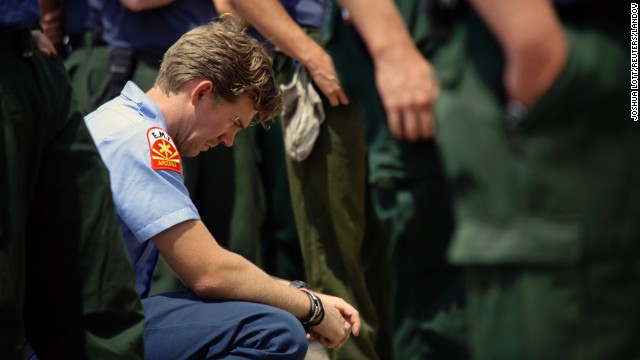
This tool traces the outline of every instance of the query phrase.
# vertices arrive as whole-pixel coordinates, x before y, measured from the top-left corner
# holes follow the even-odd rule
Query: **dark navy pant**
[[[303,359],[307,351],[307,342],[303,328],[298,320],[292,315],[278,308],[249,302],[201,299],[188,289],[154,296],[142,300],[146,319],[144,331],[145,358],[153,360],[170,359]]]

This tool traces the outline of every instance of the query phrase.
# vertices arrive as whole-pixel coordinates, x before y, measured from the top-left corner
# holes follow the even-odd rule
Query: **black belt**
[[[72,50],[84,47],[85,46],[89,46],[106,45],[102,35],[102,30],[98,28],[93,30],[88,30],[84,32],[75,34],[69,34],[67,38],[66,44],[71,47]]]

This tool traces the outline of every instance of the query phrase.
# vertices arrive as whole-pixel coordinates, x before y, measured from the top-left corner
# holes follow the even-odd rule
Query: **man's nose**
[[[220,139],[223,144],[225,147],[229,147],[233,146],[234,140],[237,133],[239,129],[235,129],[225,133]]]

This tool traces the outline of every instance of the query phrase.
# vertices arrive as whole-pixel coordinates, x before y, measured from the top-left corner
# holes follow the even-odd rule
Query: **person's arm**
[[[55,54],[64,55],[64,38],[65,34],[63,14],[61,0],[39,0],[39,5],[42,15],[41,22],[42,30],[48,41],[48,42],[43,41],[42,37],[37,34],[34,34],[34,40],[36,40],[36,44],[40,51],[47,55]]]
[[[225,14],[231,14],[236,16],[240,18],[242,16],[239,16],[232,3],[231,0],[213,0],[213,3],[216,10],[218,14],[222,15]]]
[[[241,15],[237,12],[232,3],[232,0],[212,0],[217,13],[221,16],[225,14],[230,14],[237,18],[242,20],[242,26],[245,28],[249,28],[251,27]]]
[[[407,28],[394,3],[390,0],[338,0],[338,4],[349,12],[352,21],[366,45],[374,63],[377,88],[386,111],[388,125],[391,132],[396,138],[412,141],[431,138],[435,133],[432,114],[432,106],[439,91],[439,87],[431,66],[415,46]]]
[[[258,1],[248,0],[231,0],[231,4],[237,13],[249,24],[257,30],[268,40],[289,56],[304,64],[313,78],[314,82],[328,99],[332,106],[350,103],[339,82],[333,61],[329,54],[300,28],[277,0],[262,0]]]
[[[169,266],[186,285],[199,296],[205,298],[247,301],[266,304],[286,310],[298,318],[308,317],[310,303],[308,296],[301,291],[290,287],[285,283],[273,278],[239,255],[224,249],[218,244],[200,220],[189,220],[173,226],[152,238],[162,257]],[[339,346],[347,340],[351,331],[355,336],[359,332],[360,322],[358,311],[341,299],[327,296],[319,295],[323,301],[325,312],[325,318],[319,325],[312,327],[313,331],[328,340],[326,346],[332,347]]]
[[[561,24],[554,11],[551,2],[544,0],[512,1],[508,0],[471,0],[471,4],[486,23],[498,40],[504,53],[506,61],[504,77],[505,88],[510,99],[518,101],[526,106],[531,106],[547,91],[562,69],[568,56],[568,45]]]
[[[171,4],[176,0],[120,0],[123,5],[129,10],[134,12],[138,12],[153,9],[162,7]]]

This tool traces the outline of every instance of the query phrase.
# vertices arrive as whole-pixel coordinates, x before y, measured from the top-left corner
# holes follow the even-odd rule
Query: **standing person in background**
[[[52,55],[54,47],[39,30],[33,30],[41,18],[37,2],[20,0],[0,2],[0,129],[0,153],[3,168],[0,172],[0,302],[0,359],[24,359],[22,352],[26,337],[37,354],[42,358],[62,359],[67,358],[101,359],[110,358],[143,359],[143,347],[141,334],[144,319],[139,299],[134,289],[133,275],[116,218],[107,170],[72,98],[72,90],[61,59]]]
[[[39,5],[42,12],[42,19],[40,22],[44,33],[54,46],[58,55],[65,59],[75,50],[85,45],[85,37],[87,33],[94,30],[100,21],[99,14],[92,10],[89,4],[91,0],[39,0]]]
[[[333,359],[391,359],[387,308],[388,274],[384,254],[386,239],[371,215],[371,206],[367,198],[366,165],[366,144],[363,124],[356,109],[351,105],[338,79],[331,56],[323,48],[320,42],[320,30],[328,10],[326,2],[319,0],[278,2],[274,0],[256,2],[241,0],[231,0],[233,7],[244,19],[277,48],[274,61],[280,85],[290,83],[298,63],[305,66],[320,94],[325,115],[325,119],[311,153],[302,161],[286,158],[294,212],[307,279],[314,288],[345,299],[359,309],[363,322],[360,337],[329,353]]]
[[[57,49],[63,49],[57,52],[63,58],[74,89],[74,96],[77,100],[79,110],[86,115],[111,98],[109,87],[109,78],[108,49],[102,37],[102,29],[100,12],[101,0],[40,0],[39,2],[43,15],[41,23],[45,34]]]
[[[398,360],[425,359],[464,359],[468,357],[465,341],[464,293],[459,269],[448,264],[446,253],[454,227],[449,191],[438,149],[434,140],[433,107],[439,88],[433,69],[427,60],[429,47],[434,35],[431,31],[424,12],[424,2],[419,0],[378,1],[362,0],[343,0],[336,3],[328,23],[327,48],[332,54],[344,88],[361,111],[367,129],[369,180],[376,218],[382,223],[390,239],[388,251],[393,276],[392,307],[394,355]]]
[[[457,226],[450,252],[452,262],[464,266],[468,308],[469,343],[473,359],[631,359],[640,357],[640,286],[640,186],[640,128],[629,119],[629,57],[628,3],[597,1],[495,1],[471,0],[450,26],[450,40],[439,46],[433,61],[443,88],[436,107],[438,133],[450,182],[454,188]]]
[[[197,358],[303,359],[307,348],[303,327],[322,344],[328,347],[342,346],[352,333],[358,335],[360,324],[358,312],[342,299],[309,291],[304,283],[283,281],[271,277],[242,257],[221,247],[200,220],[198,213],[185,188],[181,171],[181,158],[194,156],[218,145],[232,146],[235,135],[240,129],[269,120],[280,109],[281,97],[274,75],[271,60],[258,42],[241,31],[238,22],[222,21],[200,26],[186,33],[165,53],[156,83],[146,94],[132,82],[127,83],[120,96],[105,104],[85,119],[110,172],[117,212],[134,269],[146,316],[144,336],[146,354],[151,359]],[[148,297],[153,269],[160,254],[188,289]]]

